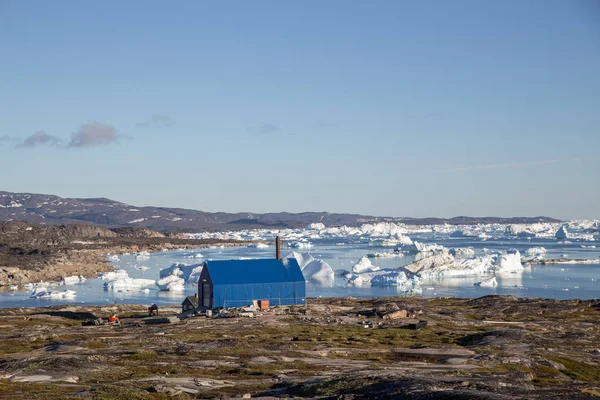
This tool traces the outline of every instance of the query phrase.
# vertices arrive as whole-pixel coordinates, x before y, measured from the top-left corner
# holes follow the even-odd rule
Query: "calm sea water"
[[[509,277],[497,277],[498,286],[490,288],[473,286],[481,277],[450,278],[421,285],[425,297],[451,296],[462,297],[478,297],[491,294],[507,294],[519,297],[536,297],[560,299],[580,298],[585,299],[600,298],[600,263],[592,264],[561,264],[545,266],[535,265],[522,274]],[[153,287],[148,294],[136,289],[129,291],[107,291],[103,289],[104,280],[90,279],[80,284],[56,287],[52,290],[74,290],[78,293],[75,299],[29,299],[29,291],[10,292],[4,288],[0,296],[0,307],[45,306],[64,304],[77,304],[104,305],[116,303],[131,303],[169,305],[180,304],[184,297],[196,293],[196,287],[189,284],[184,292],[162,292]],[[274,248],[260,249],[242,247],[222,249],[200,249],[196,251],[181,251],[156,253],[144,260],[137,259],[132,255],[120,255],[120,261],[111,263],[117,268],[127,270],[131,278],[158,279],[160,269],[168,267],[173,263],[201,264],[202,259],[190,258],[199,253],[209,259],[236,259],[242,257],[261,258],[274,257]],[[456,239],[436,238],[431,235],[410,235],[414,240],[439,243],[449,248],[458,247],[472,247],[480,256],[485,248],[492,251],[516,249],[523,254],[528,248],[541,246],[548,250],[546,258],[600,259],[600,248],[582,248],[581,244],[593,246],[594,242],[575,241],[569,244],[558,244],[556,240],[544,240],[538,239],[526,240],[490,239],[486,241],[466,238]],[[323,240],[314,241],[314,247],[306,251],[330,264],[334,270],[348,270],[363,256],[370,252],[390,251],[394,248],[374,248],[368,246],[368,240],[357,241],[336,239],[331,241]],[[349,286],[337,272],[333,285],[329,286],[307,283],[308,297],[354,296],[359,297],[370,297],[403,295],[402,289],[395,287],[359,287]],[[371,259],[372,263],[382,268],[398,268],[414,260],[413,255],[399,258],[384,259],[380,258]],[[148,271],[137,270],[136,266],[148,266]],[[283,249],[284,255],[293,249]]]

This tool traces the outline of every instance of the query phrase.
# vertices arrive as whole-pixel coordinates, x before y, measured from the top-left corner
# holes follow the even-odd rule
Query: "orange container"
[[[260,300],[258,301],[259,309],[261,310],[265,310],[269,309],[269,301],[267,300]]]

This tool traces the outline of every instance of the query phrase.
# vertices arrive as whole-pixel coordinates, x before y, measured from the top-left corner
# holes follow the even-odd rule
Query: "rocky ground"
[[[131,228],[122,228],[108,229],[90,225],[67,225],[57,226],[39,225],[21,222],[0,222],[0,286],[14,285],[44,281],[59,281],[66,276],[81,275],[87,278],[95,277],[97,273],[114,269],[107,263],[105,255],[146,250],[153,251],[199,248],[215,245],[235,246],[240,244],[234,241],[204,240],[195,240],[185,239],[178,236],[166,236],[161,233],[145,229]]]
[[[478,299],[457,299],[453,298],[311,299],[307,306],[256,313],[255,317],[214,318],[196,317],[165,325],[150,325],[145,322],[146,306],[122,305],[111,307],[71,306],[67,307],[0,309],[0,398],[22,399],[43,398],[123,399],[210,398],[249,397],[352,399],[550,399],[555,398],[584,399],[600,397],[600,301],[522,299],[506,296],[489,296]],[[122,326],[82,326],[82,322],[99,317],[105,318],[115,310],[121,315]],[[178,309],[161,309],[162,315],[176,314]]]

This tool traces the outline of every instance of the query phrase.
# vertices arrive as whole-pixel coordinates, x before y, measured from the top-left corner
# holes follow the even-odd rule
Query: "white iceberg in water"
[[[305,279],[314,281],[324,285],[332,285],[334,280],[334,272],[330,265],[322,260],[315,258],[308,253],[291,252],[283,258],[285,259],[296,258]]]
[[[406,253],[432,252],[440,252],[445,250],[444,246],[435,244],[428,244],[415,241],[410,245],[402,246],[399,250]]]
[[[103,280],[111,280],[128,278],[129,276],[127,271],[122,269],[120,270],[112,271],[101,273],[98,274],[98,278],[102,279]]]
[[[407,274],[403,271],[393,270],[377,270],[355,274],[357,273],[350,273],[345,276],[347,283],[356,286],[416,286],[420,283],[418,277],[409,278]]]
[[[497,277],[491,277],[491,278],[478,282],[474,283],[474,286],[487,287],[494,287],[498,285],[496,278]]]
[[[189,255],[184,258],[195,258],[197,259],[205,257],[200,253],[194,253],[196,254]]]
[[[116,262],[120,261],[120,257],[119,259],[118,255],[111,255],[107,256],[107,258],[108,261]]]
[[[104,283],[104,290],[115,290],[117,291],[122,290],[126,290],[139,289],[155,285],[156,281],[151,279],[144,279],[125,277],[127,278],[120,277],[120,278],[108,281]]]
[[[247,246],[248,248],[252,248],[263,249],[268,248],[270,247],[266,244],[262,243],[252,243]]]
[[[472,257],[475,255],[475,251],[473,249],[469,248],[454,248],[449,251],[452,255],[456,257],[467,258]]]
[[[491,255],[485,255],[487,256],[464,259],[459,259],[452,263],[442,264],[426,270],[421,270],[418,275],[425,279],[438,279],[442,278],[479,275],[489,274],[494,262],[494,257]]]
[[[414,274],[418,274],[422,271],[430,270],[453,264],[455,260],[453,256],[447,252],[442,252],[442,253],[429,256],[421,259],[405,266],[404,269]]]
[[[63,285],[71,285],[85,282],[86,280],[86,278],[80,275],[78,276],[69,276],[62,279],[64,280],[60,283]]]
[[[556,239],[563,240],[567,239],[569,238],[569,234],[566,228],[566,225],[562,225],[558,230],[555,235]]]
[[[143,251],[136,253],[135,258],[138,259],[146,259],[150,257],[150,253],[147,251]]]
[[[352,267],[352,272],[356,274],[358,274],[366,272],[372,272],[380,270],[381,269],[377,266],[373,266],[371,262],[368,257],[364,256]]]
[[[313,244],[307,241],[293,241],[295,242],[291,242],[288,246],[294,248],[303,249],[312,248],[313,246]]]
[[[494,264],[492,268],[493,271],[500,274],[509,273],[518,273],[523,272],[524,268],[521,262],[521,256],[518,251],[511,254],[505,254],[499,255]]]
[[[44,287],[37,287],[31,292],[30,297],[31,298],[54,299],[67,299],[76,297],[76,292],[71,290],[61,291],[49,291]]]
[[[186,283],[191,284],[196,284],[198,281],[203,268],[203,264],[197,264],[191,265],[180,263],[174,263],[169,267],[161,270],[159,274],[160,279],[165,278],[169,276],[174,276],[183,279]]]
[[[170,275],[164,278],[163,278],[156,282],[156,286],[157,285],[161,291],[184,291],[185,289],[184,285],[185,283],[184,279],[178,277],[174,275]]]
[[[310,223],[306,228],[306,230],[322,230],[326,228],[324,224],[322,223]]]
[[[544,257],[547,251],[544,247],[534,247],[526,250],[526,254],[529,256],[534,257]]]
[[[365,257],[372,258],[391,258],[402,257],[406,256],[403,253],[394,251],[395,252],[386,252],[368,253]]]

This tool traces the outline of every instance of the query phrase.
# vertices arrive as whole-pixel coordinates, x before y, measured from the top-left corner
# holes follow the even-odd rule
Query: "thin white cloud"
[[[279,126],[269,123],[262,123],[258,128],[258,133],[261,134],[272,134],[277,133],[281,131],[281,129]]]
[[[70,141],[67,146],[70,148],[78,148],[110,144],[113,143],[118,142],[119,137],[116,132],[116,130],[113,126],[97,122],[92,122],[81,126],[77,132],[73,133]]]
[[[163,114],[154,114],[149,120],[142,122],[136,124],[136,127],[141,128],[166,128],[175,125],[175,120],[168,116]]]
[[[576,161],[581,159],[575,158],[571,159],[562,159],[542,160],[538,161],[518,162],[499,164],[492,164],[473,166],[456,168],[434,171],[436,172],[445,173],[460,172],[464,172],[476,170],[495,169],[517,168],[531,166],[554,164],[566,161]]]
[[[18,145],[18,147],[33,148],[39,146],[57,146],[61,144],[61,139],[55,136],[49,134],[42,130],[41,130],[24,139],[22,143]]]

